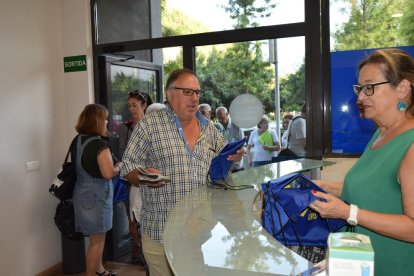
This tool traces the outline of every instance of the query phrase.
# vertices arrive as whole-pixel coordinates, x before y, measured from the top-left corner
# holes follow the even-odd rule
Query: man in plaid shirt
[[[167,81],[165,90],[167,99],[166,108],[157,111],[144,117],[135,127],[123,157],[124,166],[121,174],[132,184],[140,187],[143,202],[141,214],[141,225],[143,250],[145,258],[149,266],[151,276],[164,276],[173,275],[166,258],[162,242],[162,235],[169,211],[174,207],[175,203],[188,194],[194,189],[206,185],[211,160],[224,148],[227,142],[214,125],[202,116],[197,110],[199,103],[199,96],[202,92],[196,75],[188,69],[180,69],[171,73]],[[146,168],[150,172],[160,174],[169,178],[172,183],[148,183],[140,182],[140,175],[136,167]],[[234,161],[238,161],[242,158],[243,150],[239,150],[237,154],[231,155],[228,159]]]

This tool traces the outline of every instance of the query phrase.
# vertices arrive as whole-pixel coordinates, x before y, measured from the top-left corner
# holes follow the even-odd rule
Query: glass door
[[[162,66],[133,59],[127,59],[134,56],[120,55],[118,56],[102,56],[99,60],[100,73],[104,76],[101,79],[104,83],[99,83],[100,95],[98,102],[106,106],[109,112],[108,124],[109,136],[109,143],[112,151],[120,161],[122,158],[119,153],[119,141],[118,130],[122,123],[129,121],[129,114],[127,105],[128,93],[135,90],[148,93],[155,102],[162,102],[164,98],[162,83]],[[110,260],[121,262],[130,262],[133,243],[129,230],[129,224],[127,214],[128,208],[123,201],[114,205],[113,216],[113,228],[106,234],[105,253],[105,257]]]

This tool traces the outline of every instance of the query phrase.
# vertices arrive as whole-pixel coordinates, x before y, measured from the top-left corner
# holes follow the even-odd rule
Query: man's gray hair
[[[228,113],[228,111],[226,107],[222,106],[221,106],[216,109],[216,113],[217,115],[218,111],[223,110],[227,115]]]
[[[145,114],[149,114],[156,111],[167,107],[164,104],[160,103],[151,103],[153,104],[149,105],[145,111]]]
[[[209,112],[211,112],[211,110],[212,110],[210,105],[206,103],[203,103],[198,106],[198,110],[200,111],[204,109]]]

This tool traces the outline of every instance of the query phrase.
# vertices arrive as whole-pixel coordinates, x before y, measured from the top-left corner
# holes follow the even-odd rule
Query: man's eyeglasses
[[[374,87],[378,85],[387,84],[385,83],[390,83],[390,81],[386,81],[382,82],[370,84],[362,85],[353,85],[353,90],[358,97],[361,91],[367,96],[372,96],[374,93]]]
[[[145,102],[145,103],[147,102],[147,98],[145,94],[144,93],[137,90],[133,91],[128,93],[129,97],[134,97],[141,101]]]
[[[204,90],[198,89],[184,88],[176,87],[172,87],[173,89],[182,90],[183,94],[186,96],[191,96],[195,93],[198,96],[200,96],[200,93],[204,93]]]

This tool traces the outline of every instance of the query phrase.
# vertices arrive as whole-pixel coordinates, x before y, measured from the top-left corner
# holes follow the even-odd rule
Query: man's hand
[[[228,156],[227,160],[233,161],[235,162],[239,162],[242,158],[244,153],[245,153],[242,147],[241,149],[237,150],[238,151],[234,154]]]
[[[126,175],[124,177],[129,183],[137,187],[139,187],[139,182],[140,184],[139,178],[139,174],[137,169],[134,169]]]
[[[161,175],[159,170],[158,170],[154,168],[147,168],[145,169],[140,167],[140,168],[135,169],[126,175],[125,178],[126,179],[133,185],[138,187],[141,185],[146,185],[152,188],[156,188],[164,186],[165,184],[170,182],[170,179],[167,178]]]

